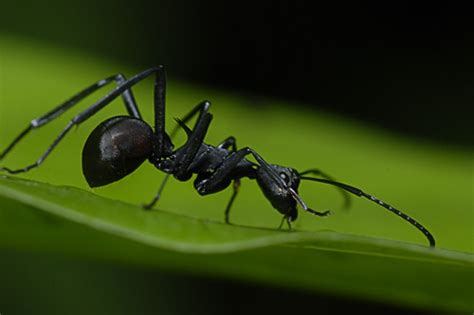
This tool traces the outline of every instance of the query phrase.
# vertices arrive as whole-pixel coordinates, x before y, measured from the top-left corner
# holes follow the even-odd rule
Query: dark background
[[[228,2],[224,1],[134,1],[86,0],[79,3],[54,0],[47,3],[36,1],[21,1],[9,3],[0,20],[0,30],[12,32],[96,53],[108,58],[144,68],[159,64],[166,64],[170,76],[198,83],[220,87],[255,96],[268,96],[286,100],[299,106],[311,106],[349,116],[411,136],[423,137],[451,144],[473,145],[473,134],[471,109],[474,98],[473,60],[474,52],[474,26],[471,10],[446,6],[425,5],[393,6],[389,4],[365,5],[356,2],[342,3],[283,1]]]
[[[340,3],[329,5],[316,2],[255,1],[250,3],[219,1],[181,1],[171,2],[138,0],[134,1],[88,0],[76,2],[54,0],[50,1],[14,1],[2,4],[0,32],[24,36],[92,53],[137,67],[145,68],[158,64],[165,64],[171,78],[222,88],[251,96],[284,99],[296,106],[308,106],[353,117],[365,122],[413,137],[426,138],[443,144],[471,146],[473,141],[471,110],[474,99],[473,59],[474,53],[472,17],[460,8],[413,6],[393,7],[388,4],[372,6]],[[168,295],[176,297],[181,291],[183,299],[208,299],[195,309],[206,313],[206,306],[213,305],[222,313],[233,302],[243,306],[242,310],[291,312],[293,307],[304,306],[320,313],[348,310],[357,311],[404,313],[409,311],[382,305],[372,305],[323,296],[316,296],[274,288],[269,288],[139,270],[123,266],[111,266],[67,260],[49,255],[39,259],[41,265],[30,264],[32,273],[43,275],[45,282],[59,274],[46,267],[52,265],[60,269],[64,277],[56,280],[49,292],[60,292],[62,284],[75,274],[94,274],[95,279],[112,279],[135,290],[146,292],[143,299],[134,299],[135,303],[148,310],[159,310],[153,299],[153,292],[160,283],[171,287]],[[18,253],[3,261],[14,266],[38,259],[35,255]],[[13,309],[21,310],[21,304],[14,304]]]

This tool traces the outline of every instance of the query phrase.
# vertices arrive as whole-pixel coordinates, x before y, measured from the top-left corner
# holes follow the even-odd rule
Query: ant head
[[[296,220],[298,215],[296,206],[299,198],[297,191],[300,181],[300,177],[297,171],[294,169],[272,164],[265,163],[260,166],[257,171],[257,181],[259,186],[266,197],[270,201],[274,208],[287,217],[291,223]]]
[[[95,128],[88,138],[84,146],[82,154],[82,161],[83,173],[90,187],[96,187],[106,185],[122,178],[134,171],[152,154],[153,148],[154,134],[152,129],[148,124],[141,120],[127,116],[118,116],[108,119]]]
[[[298,188],[301,179],[311,179],[301,175],[303,175],[309,171],[299,173],[294,169],[268,163],[254,151],[251,151],[254,156],[259,163],[257,170],[256,178],[259,185],[264,194],[270,201],[275,209],[276,209],[286,217],[289,223],[295,221],[298,215],[296,207],[298,203],[302,209],[314,215],[321,216],[326,216],[330,214],[330,211],[319,212],[309,208],[298,194]]]

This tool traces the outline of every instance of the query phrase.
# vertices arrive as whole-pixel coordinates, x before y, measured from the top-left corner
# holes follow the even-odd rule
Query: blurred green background
[[[318,166],[342,181],[360,187],[404,210],[428,227],[436,236],[440,247],[472,253],[474,248],[472,124],[467,107],[472,90],[462,58],[454,58],[456,53],[473,48],[466,40],[448,36],[456,30],[436,27],[437,15],[409,17],[393,15],[394,20],[409,19],[411,28],[391,28],[383,23],[369,27],[367,20],[346,34],[354,17],[335,28],[315,29],[335,14],[320,18],[331,8],[323,7],[314,16],[282,2],[268,7],[261,3],[245,20],[246,8],[238,8],[232,14],[215,3],[115,2],[50,2],[47,9],[41,2],[20,2],[5,4],[0,25],[0,147],[4,147],[28,122],[95,80],[120,71],[131,75],[153,64],[166,63],[170,80],[168,90],[168,124],[202,99],[211,99],[215,117],[206,142],[215,143],[232,134],[237,137],[239,146],[252,146],[269,161],[302,169]],[[2,249],[0,313],[105,313],[231,313],[267,311],[282,312],[309,305],[320,313],[353,310],[399,313],[416,310],[326,296],[205,278],[79,258],[63,257],[54,253],[23,252],[16,249]],[[354,200],[354,207],[348,212],[343,211],[339,194],[329,187],[308,183],[300,189],[307,203],[318,209],[332,209],[338,214],[324,221],[302,214],[295,227],[302,230],[330,230],[421,243],[426,241],[411,226],[363,200]],[[71,185],[89,190],[82,177],[80,166],[81,148],[91,129],[105,118],[124,111],[118,102],[72,132],[41,168],[24,177],[61,185]],[[172,181],[166,189],[160,208],[201,218],[220,220],[231,191],[200,199],[190,184]],[[260,227],[276,227],[281,219],[263,197],[255,183],[244,181],[232,215],[233,222]],[[145,165],[126,180],[94,191],[99,194],[137,204],[147,201],[155,192],[163,175]],[[1,165],[20,166],[33,161],[70,117],[67,113],[64,118],[35,133]],[[151,80],[136,87],[138,101],[147,120],[152,121]],[[391,41],[367,40],[379,34],[380,28]],[[374,11],[358,8],[362,16],[370,17]],[[365,40],[357,31],[372,30]],[[467,39],[471,30],[463,29]],[[87,103],[101,96],[95,94]],[[275,27],[262,26],[264,21]]]
[[[232,90],[252,98],[263,95],[284,99],[294,106],[314,107],[356,118],[372,125],[412,136],[417,135],[435,140],[468,145],[473,143],[472,123],[469,116],[462,113],[471,111],[474,96],[472,70],[474,66],[474,29],[471,10],[463,10],[457,6],[387,5],[382,3],[372,6],[349,2],[341,6],[333,2],[295,3],[288,1],[260,1],[251,5],[237,4],[230,9],[227,3],[220,1],[150,1],[144,0],[65,1],[51,0],[46,6],[40,2],[28,0],[3,3],[0,27],[2,31],[57,44],[75,50],[97,54],[110,61],[119,61],[142,69],[154,64],[166,64],[172,76],[184,80]]]

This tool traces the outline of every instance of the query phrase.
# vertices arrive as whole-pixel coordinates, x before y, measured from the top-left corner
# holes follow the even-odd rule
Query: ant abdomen
[[[151,155],[153,148],[153,130],[145,121],[128,116],[117,116],[106,120],[94,129],[88,138],[84,146],[82,156],[82,163],[83,173],[90,187],[96,187],[106,185],[121,179],[135,170]]]

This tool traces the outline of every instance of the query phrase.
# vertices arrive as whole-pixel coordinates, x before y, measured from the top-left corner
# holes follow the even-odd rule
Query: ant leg
[[[281,230],[285,221],[286,221],[288,226],[288,230],[290,231],[292,230],[291,221],[289,216],[283,216],[280,224],[278,227],[279,230]]]
[[[230,225],[230,222],[229,217],[231,208],[236,197],[239,191],[240,185],[240,179],[235,179],[233,182],[233,193],[227,205],[225,212],[225,222]],[[217,146],[219,148],[229,149],[230,146],[232,152],[236,152],[237,150],[235,137],[231,136],[230,136]]]
[[[125,77],[121,74],[116,74],[116,75],[108,77],[93,84],[87,87],[50,111],[36,119],[32,120],[26,129],[23,130],[7,147],[4,151],[0,153],[0,160],[4,158],[31,130],[39,128],[54,120],[55,119],[71,108],[82,100],[96,91],[114,81],[119,85],[126,81]],[[124,103],[129,115],[141,119],[141,116],[134,97],[131,90],[127,90],[122,94]]]
[[[202,143],[204,136],[207,131],[207,127],[205,128],[206,130],[202,136],[202,140],[196,139],[197,136],[193,136],[193,131],[188,128],[185,124],[188,121],[196,114],[199,112],[199,117],[196,126],[202,118],[202,116],[208,112],[211,103],[207,101],[203,101],[193,108],[190,112],[180,119],[176,119],[178,125],[174,127],[174,128],[170,134],[170,139],[172,139],[180,127],[184,129],[188,136],[188,143]],[[144,205],[143,207],[148,210],[154,207],[159,200],[166,184],[171,174],[166,174],[161,184],[157,193],[150,203]],[[189,176],[187,170],[190,164],[186,161],[185,156],[177,163],[184,174],[178,174],[176,178],[181,178]],[[185,151],[186,156],[192,157],[191,162],[194,157],[199,149],[200,145],[198,146],[189,146]],[[191,140],[191,137],[194,137],[193,140]]]
[[[154,86],[154,99],[155,121],[155,128],[156,144],[154,150],[155,158],[158,158],[171,155],[172,151],[172,147],[171,139],[165,131],[165,104],[166,82],[166,74],[163,66],[156,67],[157,73]],[[201,119],[203,114],[208,111],[210,103],[205,101],[200,104],[189,114],[184,117],[184,122],[188,120],[194,115],[194,111],[196,112],[201,108],[199,119]],[[170,135],[173,136],[174,132]]]
[[[179,129],[179,127],[181,127],[198,113],[199,113],[199,116],[198,121],[204,112],[205,113],[209,111],[209,108],[211,104],[209,101],[203,101],[197,105],[188,113],[184,116],[182,118],[178,119],[183,124],[179,124],[173,128],[170,134],[170,136],[172,139]]]
[[[163,70],[163,66],[159,66],[144,71],[123,82],[97,102],[74,117],[66,126],[58,136],[36,162],[26,167],[20,169],[14,170],[7,168],[0,168],[0,171],[5,171],[11,174],[15,174],[25,172],[37,167],[44,161],[51,152],[71,129],[74,126],[80,124],[95,114],[119,96],[123,94],[133,86],[150,75],[154,73],[160,74]]]
[[[5,171],[9,173],[10,174],[16,174],[26,172],[30,170],[39,166],[46,158],[50,153],[64,137],[74,124],[70,121],[68,124],[59,135],[48,148],[40,157],[36,162],[23,168],[13,170],[6,167],[0,167],[0,171]]]
[[[154,149],[156,157],[166,156],[171,154],[172,148],[171,140],[166,133],[165,128],[165,110],[166,76],[165,70],[163,66],[158,66],[160,67],[155,68],[156,74],[154,85],[154,114],[155,128],[156,144]]]
[[[283,216],[279,226],[278,227],[279,230],[281,230],[285,221],[286,219],[287,221],[287,216]]]
[[[169,178],[170,174],[166,174],[166,175],[161,184],[157,193],[150,203],[146,204],[143,205],[143,208],[147,210],[148,210],[152,209],[159,200],[166,184]]]
[[[288,215],[288,217],[286,217],[286,221],[288,226],[288,230],[291,231],[292,229],[291,223],[291,219]]]
[[[334,181],[334,178],[333,178],[329,175],[318,169],[309,169],[298,174],[301,176],[308,174],[312,174],[318,176],[319,176],[328,180]],[[351,198],[350,194],[346,191],[339,187],[336,187],[341,193],[343,195],[344,201],[343,207],[347,209],[348,208],[350,207],[351,203]]]
[[[189,136],[187,141],[183,147],[176,153],[175,164],[174,168],[175,168],[174,176],[179,180],[184,181],[188,179],[191,175],[188,169],[195,157],[203,142],[209,126],[212,119],[212,114],[206,111],[209,106],[201,113],[198,120],[192,132]]]
[[[150,203],[144,205],[143,207],[148,210],[154,207],[159,200],[166,184],[171,174],[166,174],[161,184],[157,193]],[[229,220],[229,216],[230,210],[238,192],[240,185],[240,181],[236,178],[233,185],[234,190],[230,200],[226,208],[225,213],[225,219],[226,223],[230,223]],[[226,139],[217,147],[227,149],[231,146],[234,153],[236,150],[236,142],[235,137],[230,136]],[[197,113],[197,109],[202,109],[202,106],[207,102],[203,102],[194,109],[191,113],[187,115],[187,121],[191,118],[193,114]],[[185,127],[184,120],[178,119],[178,126]],[[191,135],[192,131],[185,129],[188,134]]]
[[[233,152],[237,152],[236,141],[235,137],[231,136],[227,138],[221,143],[216,147],[221,148],[227,149],[231,148],[232,153]]]
[[[225,210],[225,223],[230,224],[230,216],[229,218],[231,208],[236,197],[239,191],[240,185],[240,179],[234,179],[233,184],[233,193],[231,197]]]
[[[232,178],[232,173],[235,169],[238,164],[244,159],[246,155],[250,154],[251,152],[249,148],[243,148],[233,153],[226,157],[222,163],[210,176],[206,176],[203,178],[198,177],[195,182],[195,187],[199,194],[205,195],[217,192],[227,187],[234,178]]]

